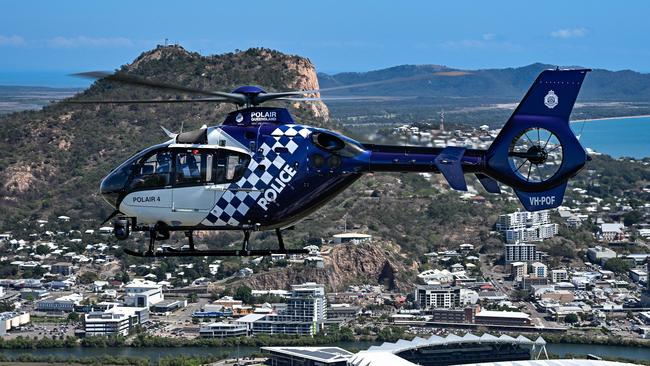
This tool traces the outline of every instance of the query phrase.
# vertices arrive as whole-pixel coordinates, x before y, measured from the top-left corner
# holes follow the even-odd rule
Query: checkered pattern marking
[[[278,176],[286,161],[274,150],[278,147],[287,148],[288,152],[293,154],[299,146],[299,142],[293,140],[307,138],[311,132],[307,127],[293,125],[281,125],[271,133],[271,146],[265,141],[260,147],[262,159],[252,159],[243,177],[238,181],[229,185],[227,189],[218,200],[215,206],[202,223],[209,226],[238,226],[249,223],[245,221],[247,213],[254,205],[272,179]],[[263,165],[267,168],[263,170],[257,169],[259,165]]]

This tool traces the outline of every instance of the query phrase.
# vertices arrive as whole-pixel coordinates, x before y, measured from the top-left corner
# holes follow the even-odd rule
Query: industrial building
[[[46,312],[58,312],[56,313],[65,312],[71,312],[75,310],[75,306],[79,306],[84,297],[80,294],[73,293],[73,294],[62,296],[58,298],[46,299],[41,300],[37,302],[35,306],[36,310]]]
[[[127,306],[142,307],[150,307],[164,300],[164,297],[162,291],[162,286],[152,281],[140,279],[135,279],[124,287],[125,293],[124,301]]]
[[[26,324],[30,322],[30,314],[27,312],[2,312],[0,315],[0,336],[4,336],[9,331],[16,328]]]

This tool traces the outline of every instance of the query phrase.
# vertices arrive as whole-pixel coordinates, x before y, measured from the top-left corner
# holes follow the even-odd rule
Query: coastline
[[[645,118],[650,118],[650,114],[647,114],[643,115],[632,115],[616,117],[606,117],[596,118],[582,119],[570,120],[570,123],[579,122],[585,122],[596,121],[607,120],[624,119]]]

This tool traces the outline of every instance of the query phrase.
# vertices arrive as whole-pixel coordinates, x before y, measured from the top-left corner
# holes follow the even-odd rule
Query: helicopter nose
[[[117,209],[119,205],[119,200],[121,195],[125,188],[125,186],[128,176],[122,173],[118,170],[119,171],[113,171],[102,180],[100,186],[100,193],[105,201],[114,208]]]

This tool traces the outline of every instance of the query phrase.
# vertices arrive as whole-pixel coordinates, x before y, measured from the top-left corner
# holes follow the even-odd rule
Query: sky
[[[216,54],[254,47],[264,47],[308,57],[320,72],[368,71],[404,64],[438,64],[464,69],[515,67],[540,62],[557,65],[574,65],[615,70],[628,69],[650,73],[650,1],[460,1],[256,1],[119,1],[20,0],[3,2],[0,6],[0,85],[82,86],[88,81],[66,77],[67,74],[92,70],[113,70],[131,61],[141,53],[165,42],[177,43],[189,50],[205,54]]]

